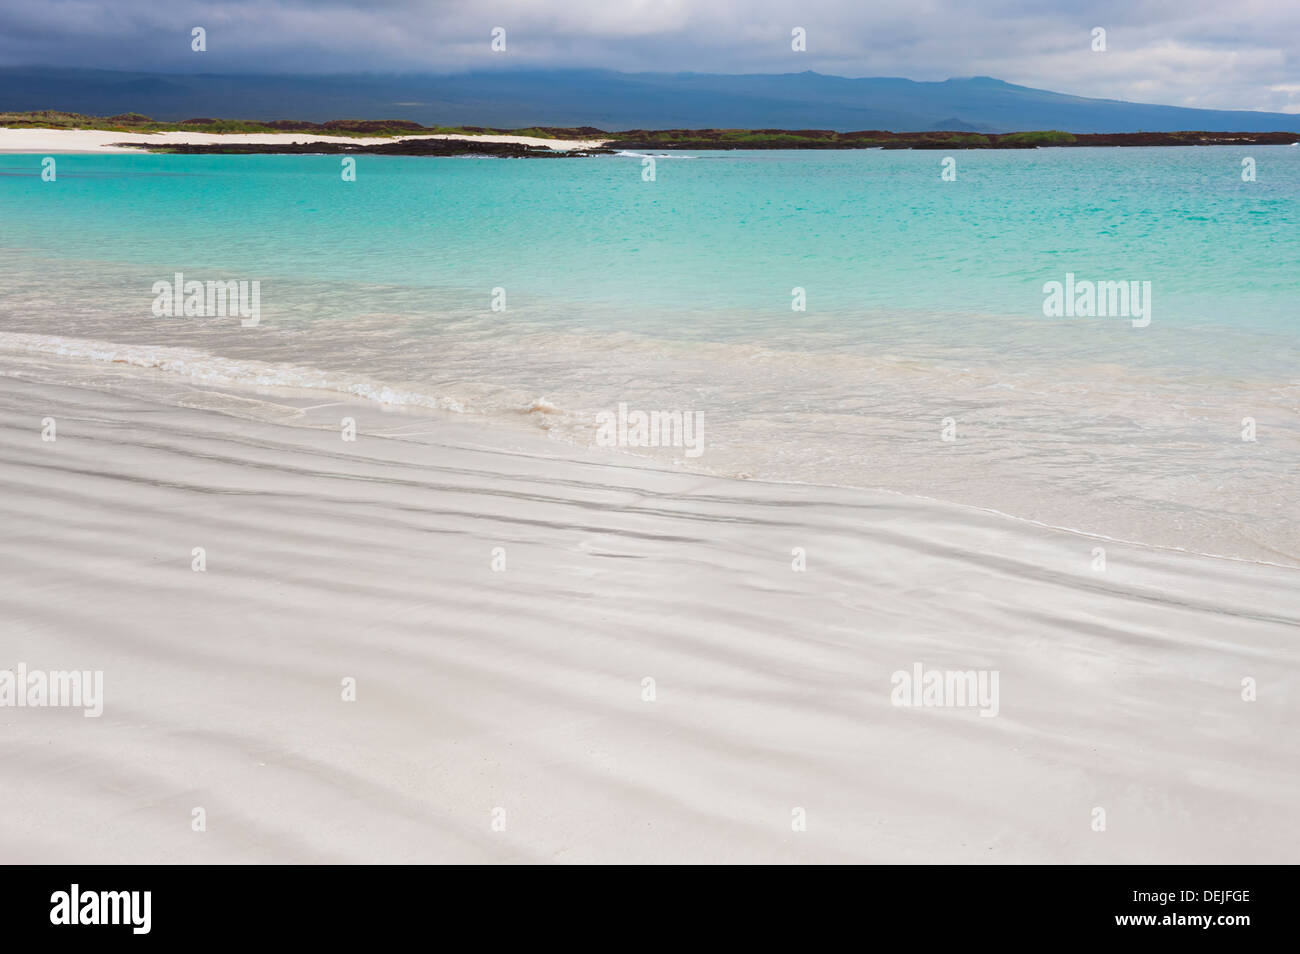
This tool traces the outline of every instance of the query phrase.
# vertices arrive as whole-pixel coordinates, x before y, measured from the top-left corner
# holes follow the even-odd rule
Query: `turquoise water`
[[[61,156],[57,183],[42,183],[33,156],[0,156],[0,203],[6,244],[66,258],[214,268],[271,279],[355,281],[478,295],[503,285],[521,305],[559,301],[661,311],[742,310],[755,320],[789,321],[791,287],[807,288],[810,319],[879,308],[1038,316],[1042,283],[1065,273],[1152,280],[1161,322],[1213,321],[1294,330],[1294,303],[1300,292],[1300,149],[1212,147],[956,152],[958,180],[940,180],[941,154],[904,151],[701,153],[657,162],[656,181],[644,182],[638,160],[503,161],[361,157],[357,182],[342,182],[338,157]],[[1248,154],[1257,160],[1257,182],[1242,182],[1240,159]]]
[[[720,473],[872,486],[930,494],[1127,538],[1258,556],[1300,555],[1293,480],[1300,443],[1300,147],[955,151],[957,181],[941,180],[942,152],[726,152],[657,159],[655,181],[644,181],[639,157],[533,161],[359,157],[356,182],[341,181],[339,157],[58,155],[56,182],[40,180],[40,155],[0,155],[0,328],[24,349],[48,347],[101,360],[66,342],[87,339],[133,348],[129,362],[225,386],[304,386],[527,423],[573,444],[590,444],[594,415],[620,404],[702,411],[709,422],[708,453],[676,464]],[[260,280],[263,321],[254,331],[227,319],[155,319],[150,286],[179,270],[188,278]],[[1152,324],[1144,329],[1118,318],[1044,318],[1043,285],[1069,273],[1086,280],[1151,282]],[[1243,417],[1257,419],[1263,436],[1248,446],[1239,437]],[[940,420],[956,421],[959,440],[939,442]],[[1241,181],[1242,157],[1256,159],[1256,182]],[[793,288],[805,289],[806,311],[791,310]],[[505,289],[507,309],[491,310],[494,288]]]

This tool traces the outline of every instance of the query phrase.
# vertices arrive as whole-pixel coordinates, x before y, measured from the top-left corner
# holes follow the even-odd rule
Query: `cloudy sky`
[[[901,76],[926,81],[979,74],[1066,93],[1176,105],[1300,112],[1300,0],[809,0],[244,0],[235,3],[176,0],[0,0],[0,65],[55,65],[176,72],[458,71],[483,68],[592,66],[632,71],[789,72],[809,69],[846,76]],[[207,30],[207,52],[192,52],[189,33],[197,25]],[[790,40],[792,27],[806,29],[807,52],[793,52]],[[506,28],[506,52],[490,51],[491,29]],[[1106,29],[1107,52],[1091,50],[1094,27]]]

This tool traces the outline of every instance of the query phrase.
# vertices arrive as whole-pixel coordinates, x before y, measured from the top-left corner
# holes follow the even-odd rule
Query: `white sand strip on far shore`
[[[494,449],[492,432],[466,424],[341,404],[308,412],[320,429],[255,422],[208,409],[166,407],[112,391],[44,384],[31,365],[0,374],[0,667],[104,670],[105,712],[96,720],[69,709],[0,709],[0,857],[9,863],[443,861],[1295,862],[1300,841],[1297,690],[1300,577],[1297,571],[1110,544],[1104,573],[1092,569],[1094,540],[956,506],[880,493],[697,477],[594,459],[550,445]],[[930,668],[999,671],[1000,712],[891,706],[891,674],[919,662]],[[357,417],[359,440],[340,440],[341,416]],[[431,443],[375,436],[417,428]],[[1258,681],[1258,702],[1242,701],[1242,677]],[[41,441],[42,419],[57,420],[57,441]],[[206,549],[206,573],[191,570],[193,547]],[[807,551],[807,572],[791,570],[794,547]],[[341,701],[343,679],[356,679],[356,702]],[[206,810],[206,832],[190,830],[194,808]],[[791,830],[795,810],[806,812],[807,831]],[[504,548],[505,571],[491,568],[495,547]]]
[[[509,135],[467,135],[445,134],[398,137],[359,137],[320,135],[313,132],[264,133],[233,133],[225,134],[176,131],[153,133],[133,133],[91,130],[22,128],[0,127],[0,153],[68,154],[73,153],[137,153],[137,149],[120,146],[121,142],[157,145],[174,145],[224,143],[285,144],[318,142],[372,145],[408,139],[459,139],[478,142],[517,143],[566,151],[599,147],[605,140],[567,140]]]

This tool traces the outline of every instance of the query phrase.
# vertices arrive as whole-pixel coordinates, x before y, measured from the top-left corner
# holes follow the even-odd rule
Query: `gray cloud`
[[[263,0],[239,2],[196,2],[192,0],[4,0],[0,10],[0,65],[49,65],[184,72],[456,71],[481,68],[588,66],[635,71],[790,72],[808,69],[850,76],[902,76],[924,80],[976,74],[1081,95],[1178,105],[1300,112],[1300,5],[1293,0],[1171,0],[1076,2],[1066,0],[912,0],[864,3],[860,0],[435,0]],[[208,52],[191,52],[190,29],[197,25],[207,29]],[[490,30],[499,25],[507,30],[507,53],[490,52]],[[790,50],[790,30],[797,25],[807,30],[808,52]],[[1091,29],[1106,28],[1108,52],[1091,51]]]

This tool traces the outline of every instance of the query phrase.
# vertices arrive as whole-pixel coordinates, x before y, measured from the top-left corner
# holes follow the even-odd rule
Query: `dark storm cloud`
[[[1086,95],[1182,105],[1300,112],[1300,5],[1291,0],[1147,2],[1068,2],[1064,0],[921,0],[865,4],[858,0],[652,0],[561,0],[557,2],[442,0],[195,2],[191,0],[5,0],[0,9],[0,65],[44,64],[152,71],[233,72],[453,71],[516,66],[593,66],[633,71],[790,72],[808,69],[851,76],[892,75],[923,79],[986,74],[1017,83]],[[507,52],[491,53],[489,32],[497,25],[507,30]],[[807,30],[807,53],[792,52],[789,32],[796,26]],[[1106,28],[1108,50],[1097,54],[1090,49],[1092,28]],[[207,52],[191,51],[191,28],[207,30]]]

